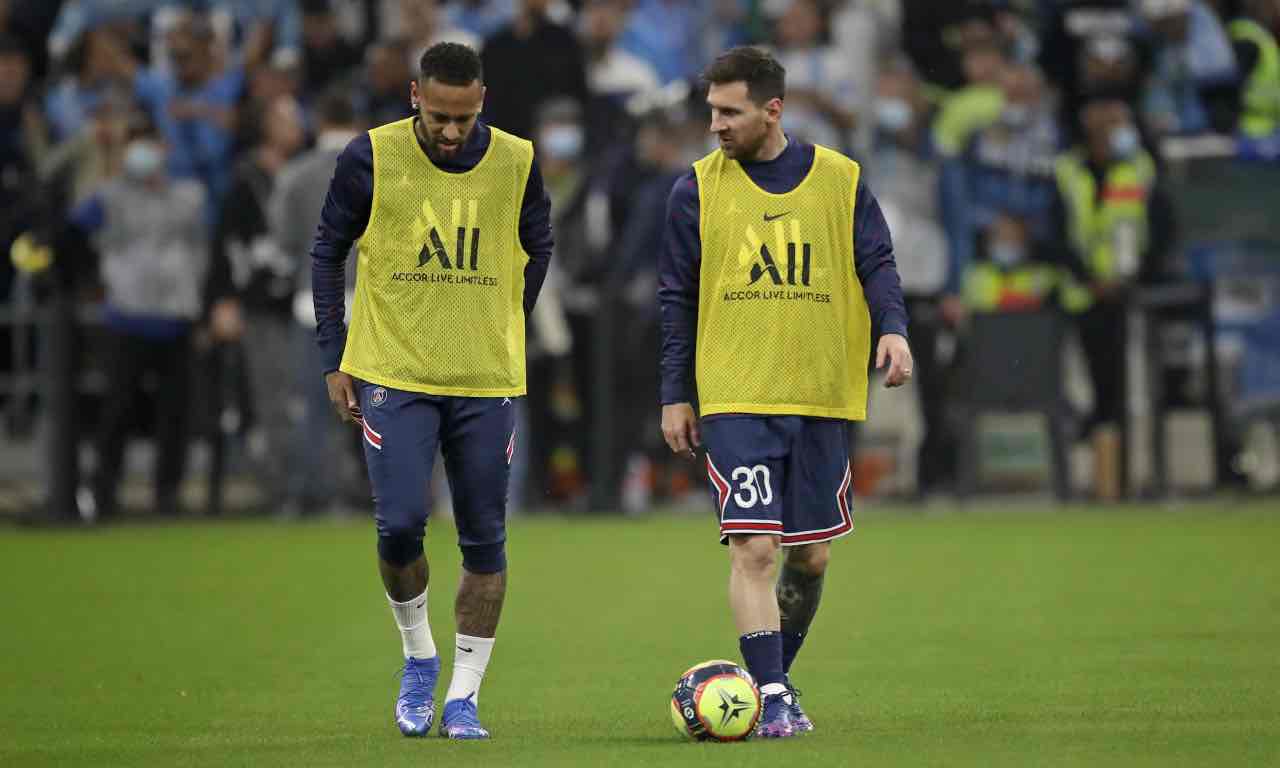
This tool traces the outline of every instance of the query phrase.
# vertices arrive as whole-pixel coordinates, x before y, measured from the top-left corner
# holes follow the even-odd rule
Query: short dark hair
[[[704,72],[701,78],[708,84],[726,84],[736,82],[746,82],[749,98],[758,105],[762,105],[775,98],[781,99],[785,98],[785,69],[768,51],[752,46],[740,46],[729,49],[717,57]]]
[[[433,78],[443,84],[454,86],[466,86],[477,80],[483,80],[483,70],[480,57],[472,48],[458,43],[444,42],[431,46],[421,56],[419,80],[424,83]]]
[[[316,108],[316,114],[319,123],[329,126],[353,126],[356,121],[355,110],[351,99],[346,89],[335,86],[325,90],[321,95]]]

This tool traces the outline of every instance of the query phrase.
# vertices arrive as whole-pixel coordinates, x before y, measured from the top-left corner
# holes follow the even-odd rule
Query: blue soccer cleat
[[[434,690],[440,668],[439,656],[424,660],[411,657],[406,660],[402,673],[400,692],[395,705],[396,722],[402,734],[408,737],[425,737],[430,731],[435,715]]]
[[[785,738],[794,736],[798,734],[791,720],[790,713],[790,704],[786,693],[766,695],[763,700],[763,711],[754,733],[755,738]]]
[[[792,686],[788,676],[786,683],[791,699],[789,707],[789,714],[794,730],[798,733],[805,733],[814,731],[814,726],[812,722],[800,706],[798,700],[801,695],[800,691]]]
[[[440,725],[440,735],[454,740],[471,740],[488,739],[491,735],[479,722],[477,708],[473,701],[474,692],[465,698],[446,701]]]

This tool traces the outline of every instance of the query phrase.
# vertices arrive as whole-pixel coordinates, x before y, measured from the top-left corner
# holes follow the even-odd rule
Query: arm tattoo
[[[455,604],[457,631],[461,634],[477,637],[491,638],[495,636],[504,600],[506,587],[506,571],[493,574],[475,574],[464,570],[459,586]]]
[[[776,593],[781,616],[781,631],[805,635],[817,611],[822,592],[824,579],[823,575],[813,575],[784,564],[776,589]]]

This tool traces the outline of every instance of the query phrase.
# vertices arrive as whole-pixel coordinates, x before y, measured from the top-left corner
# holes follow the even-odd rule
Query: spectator
[[[1001,78],[1002,110],[995,124],[978,131],[961,155],[944,163],[941,181],[943,213],[951,258],[948,291],[957,291],[966,270],[975,259],[991,262],[993,254],[983,252],[998,242],[1004,246],[1001,255],[1008,255],[1016,247],[1035,255],[1052,245],[1055,186],[1053,159],[1061,146],[1061,136],[1053,106],[1039,73],[1029,65],[1007,66]]]
[[[39,118],[30,100],[30,64],[26,49],[15,39],[0,32],[0,262],[0,304],[8,299],[12,277],[9,255],[11,243],[31,223],[22,220],[27,207],[22,200],[31,194],[30,187],[38,161],[36,154],[39,137]]]
[[[621,39],[622,47],[645,60],[655,67],[663,83],[694,78],[708,58],[704,45],[705,34],[711,17],[710,3],[699,0],[633,0],[629,17]]]
[[[140,77],[140,68],[124,43],[114,32],[104,29],[87,31],[68,51],[64,61],[66,73],[45,97],[45,110],[54,140],[59,141],[70,138],[78,133],[96,104],[109,92],[123,90],[131,94],[135,93]]]
[[[154,67],[138,84],[138,96],[152,111],[168,146],[168,171],[175,179],[194,179],[203,183],[208,193],[210,224],[216,219],[217,205],[228,189],[231,178],[236,120],[235,108],[244,85],[243,71],[237,63],[219,71],[214,55],[212,30],[206,18],[189,14],[180,19],[168,33],[167,44],[173,69],[171,73]]]
[[[315,343],[315,318],[309,282],[296,283],[286,356],[291,368],[279,385],[298,393],[299,413],[290,450],[291,462],[282,514],[310,514],[336,502],[354,498],[356,487],[364,487],[362,450],[359,436],[334,419],[323,379],[314,373],[321,368],[319,347]],[[295,273],[307,271],[311,242],[319,225],[324,200],[339,154],[358,133],[355,114],[349,97],[339,89],[324,93],[317,107],[318,134],[315,147],[290,161],[279,173],[268,207],[271,236]],[[354,288],[356,259],[348,258],[347,290]],[[348,294],[345,306],[352,307],[352,297]]]
[[[330,0],[303,0],[302,5],[301,27],[302,31],[302,64],[304,88],[305,93],[322,93],[338,82],[347,80],[362,64],[362,51],[339,34],[338,25]]]
[[[519,11],[520,0],[457,0],[448,4],[447,11],[448,24],[452,27],[463,30],[478,40],[485,40],[496,34],[516,17]]]
[[[858,98],[854,82],[844,67],[846,60],[844,54],[822,40],[827,37],[822,10],[816,0],[790,0],[784,13],[775,25],[778,60],[786,70],[787,80],[786,102],[789,134],[807,142],[825,145],[847,153],[851,145],[852,130],[856,122],[854,108]]]
[[[916,489],[922,496],[947,489],[955,480],[955,441],[947,426],[945,402],[948,385],[948,360],[943,351],[961,322],[960,300],[944,292],[950,270],[938,202],[939,166],[929,138],[930,110],[918,80],[904,59],[887,67],[878,78],[875,143],[865,168],[893,238],[911,325],[913,357],[920,377],[914,379],[918,394],[923,432],[916,463]]]
[[[408,45],[403,39],[388,39],[377,42],[366,49],[365,74],[365,85],[357,94],[358,112],[370,126],[381,125],[413,116],[414,112],[409,102],[408,84],[414,77],[408,63],[407,55]]]
[[[982,46],[999,47],[990,3],[971,0],[956,0],[952,2],[939,2],[935,0],[901,0],[901,24],[903,49],[924,82],[948,90],[955,90],[974,83],[972,76],[962,64],[970,49]]]
[[[107,182],[99,193],[75,208],[71,218],[75,226],[90,237],[100,258],[105,289],[104,316],[106,335],[107,384],[97,440],[97,472],[93,486],[97,514],[104,519],[114,515],[127,433],[134,420],[135,391],[145,371],[155,371],[161,384],[155,394],[157,441],[154,508],[165,515],[178,511],[178,490],[184,471],[187,451],[192,327],[203,311],[201,299],[209,261],[208,234],[204,220],[207,193],[201,185],[191,180],[171,180],[165,170],[166,147],[154,124],[141,112],[131,119],[122,177]]]
[[[1230,24],[1230,31],[1241,72],[1247,76],[1242,89],[1239,129],[1250,138],[1264,138],[1273,135],[1280,127],[1280,7],[1280,0],[1244,0],[1245,14]]]
[[[288,404],[292,398],[293,306],[298,267],[297,256],[282,251],[270,233],[267,210],[277,175],[304,143],[301,108],[292,97],[282,96],[270,103],[253,105],[248,123],[257,131],[248,153],[237,165],[214,238],[215,264],[228,264],[231,284],[242,305],[250,333],[243,340],[253,401],[260,404],[275,399],[282,405],[257,409],[258,422],[251,436],[250,455],[272,508],[287,499],[293,429]]]
[[[409,41],[408,58],[411,68],[415,71],[424,52],[431,46],[441,42],[454,42],[478,49],[482,39],[465,30],[448,23],[436,0],[400,0],[400,13],[403,25],[399,28]]]
[[[1080,117],[1082,141],[1077,147],[1057,158],[1056,169],[1058,195],[1058,232],[1054,240],[1068,245],[1074,280],[1069,281],[1062,296],[1067,309],[1079,314],[1078,326],[1092,384],[1094,409],[1086,432],[1106,424],[1107,429],[1095,435],[1096,460],[1107,466],[1119,461],[1114,442],[1114,429],[1124,414],[1126,355],[1126,299],[1128,288],[1139,281],[1152,281],[1162,273],[1161,259],[1174,239],[1174,224],[1169,201],[1157,184],[1157,169],[1153,158],[1142,148],[1133,113],[1121,96],[1098,96],[1085,103]],[[1104,474],[1115,478],[1113,469]]]
[[[542,104],[557,96],[567,97],[582,105],[587,101],[585,57],[577,40],[567,28],[551,21],[547,16],[548,0],[521,0],[520,11],[514,21],[486,41],[481,53],[487,89],[483,117],[488,124],[525,138],[531,138],[534,117]]]
[[[1143,85],[1148,81],[1153,55],[1150,41],[1144,33],[1142,20],[1132,8],[1130,0],[1069,0],[1050,6],[1040,53],[1041,68],[1062,93],[1061,115],[1064,127],[1074,137],[1081,103],[1087,94],[1104,90],[1120,96],[1135,109]]]
[[[962,63],[966,86],[944,98],[933,128],[933,138],[935,145],[944,157],[952,157],[963,151],[975,133],[995,123],[1005,106],[1001,85],[1004,74],[1010,63],[1000,47],[994,41],[984,40],[970,46],[963,54]]]
[[[1143,14],[1162,44],[1155,54],[1153,73],[1142,100],[1143,119],[1147,129],[1158,135],[1185,135],[1203,133],[1212,130],[1227,132],[1233,130],[1238,75],[1234,55],[1226,33],[1214,12],[1202,0],[1142,0]]]
[[[582,12],[580,25],[582,44],[587,56],[587,80],[589,89],[593,96],[622,100],[633,94],[652,90],[660,86],[657,70],[645,60],[621,48],[617,42],[627,20],[627,0],[588,0]]]
[[[127,120],[129,115],[137,106],[128,94],[117,91],[110,91],[97,101],[87,119],[74,134],[53,146],[41,166],[41,175],[43,182],[57,188],[65,195],[67,204],[73,208],[98,191],[105,182],[119,175],[122,169],[128,127]]]

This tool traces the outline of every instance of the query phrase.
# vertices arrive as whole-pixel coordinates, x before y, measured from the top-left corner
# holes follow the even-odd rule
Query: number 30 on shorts
[[[769,467],[759,464],[752,467],[740,466],[734,469],[731,474],[732,479],[738,484],[738,489],[733,498],[739,508],[750,508],[755,506],[757,502],[767,505],[773,501]]]

